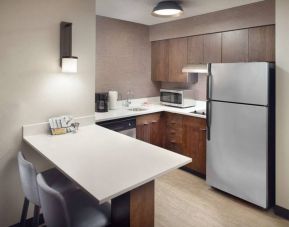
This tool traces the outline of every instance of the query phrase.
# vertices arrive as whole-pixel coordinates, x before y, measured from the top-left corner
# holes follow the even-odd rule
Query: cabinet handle
[[[152,121],[152,123],[157,123],[157,121]]]
[[[207,131],[205,128],[203,129],[199,129],[202,131]]]

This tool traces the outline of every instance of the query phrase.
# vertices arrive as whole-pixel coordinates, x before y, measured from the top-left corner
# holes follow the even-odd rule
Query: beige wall
[[[49,164],[27,146],[22,144],[22,138],[21,125],[26,124],[45,121],[51,116],[68,113],[75,116],[91,114],[94,112],[95,57],[95,0],[52,0],[46,1],[24,0],[0,0],[0,7],[0,183],[0,226],[7,226],[19,221],[23,198],[19,177],[16,159],[16,154],[19,149],[25,150],[25,154],[34,162],[39,169],[46,168]],[[79,72],[75,75],[67,75],[60,73],[59,60],[59,26],[61,21],[73,22],[73,54],[79,57]]]
[[[256,3],[247,5],[224,10],[202,15],[165,23],[154,25],[150,27],[150,40],[159,40],[171,38],[190,36],[194,35],[218,32],[223,31],[265,25],[271,24],[275,24],[275,0],[267,0]]]
[[[134,98],[149,97],[159,95],[159,83],[153,83],[151,80],[151,55],[149,36],[149,30],[148,26],[99,16],[96,16],[96,77],[95,86],[96,92],[101,92],[111,90],[117,90],[125,98],[128,90],[131,90],[134,94]]]
[[[288,22],[289,4],[289,0],[276,0],[276,62],[277,72],[276,76],[277,82],[277,86],[276,88],[277,94],[276,101],[277,99],[276,108],[276,176],[276,204],[289,210],[289,87],[288,89],[289,81],[289,26]]]

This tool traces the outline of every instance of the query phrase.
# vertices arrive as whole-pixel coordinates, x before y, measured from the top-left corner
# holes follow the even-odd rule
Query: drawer
[[[173,114],[168,114],[167,117],[167,124],[170,125],[178,125],[182,124],[182,116],[178,115],[179,114],[175,114],[171,115]]]
[[[167,141],[177,143],[181,143],[182,141],[182,135],[178,135],[167,133],[166,138]]]

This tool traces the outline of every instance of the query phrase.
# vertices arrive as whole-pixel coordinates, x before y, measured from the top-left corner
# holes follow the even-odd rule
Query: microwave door
[[[167,92],[161,92],[161,102],[163,102],[170,103],[171,101],[171,93]]]
[[[182,104],[182,95],[178,93],[166,92],[161,92],[161,101],[166,103],[177,104]]]

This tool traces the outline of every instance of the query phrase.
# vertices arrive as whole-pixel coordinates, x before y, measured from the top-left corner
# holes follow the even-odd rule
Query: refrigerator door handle
[[[208,73],[209,71],[207,78],[207,92],[206,97],[207,95],[207,100],[210,100],[211,99],[212,87],[212,79],[211,68],[211,64],[209,64],[208,67]]]
[[[211,129],[210,131],[211,127],[211,101],[209,100],[207,100],[206,105],[206,110],[207,114],[206,118],[207,130],[207,140],[209,141],[211,137]]]
[[[210,130],[211,126],[211,102],[212,84],[212,80],[211,67],[211,63],[209,63],[208,66],[207,87],[207,96],[206,109],[207,117],[206,115],[207,132],[207,140],[210,140],[211,136],[210,134],[211,134]]]

